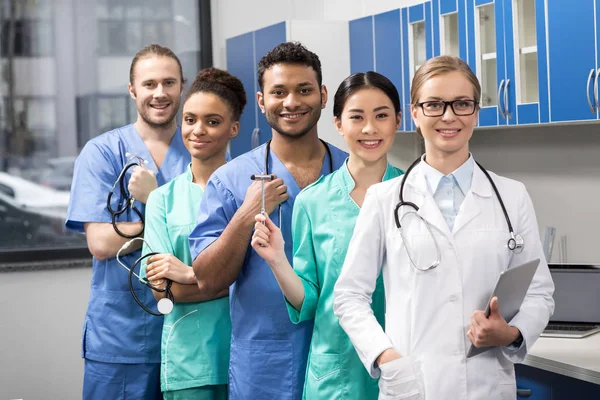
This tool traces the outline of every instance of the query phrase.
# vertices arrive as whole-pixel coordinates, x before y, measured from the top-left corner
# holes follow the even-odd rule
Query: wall
[[[503,175],[520,180],[526,184],[535,206],[541,233],[547,225],[557,227],[555,246],[551,261],[559,262],[558,243],[560,236],[567,235],[567,262],[600,263],[600,248],[597,244],[599,236],[597,228],[600,223],[600,125],[561,125],[557,126],[482,129],[478,129],[472,141],[472,150],[478,161],[491,170]],[[349,20],[419,3],[422,0],[339,0],[275,1],[211,0],[213,32],[213,56],[215,67],[226,67],[225,39],[285,20]],[[390,159],[398,166],[405,167],[420,154],[420,139],[414,134],[398,134]],[[320,124],[320,134],[337,145],[342,144],[334,129],[323,129]],[[325,82],[329,88],[331,99],[339,82]],[[324,114],[324,118],[330,118],[330,114]]]
[[[2,346],[2,361],[0,365],[0,399],[54,399],[71,400],[80,399],[83,379],[83,362],[81,358],[81,331],[88,300],[91,275],[91,268],[72,268],[74,269],[43,270],[27,272],[0,272],[0,308],[2,315],[0,342]]]

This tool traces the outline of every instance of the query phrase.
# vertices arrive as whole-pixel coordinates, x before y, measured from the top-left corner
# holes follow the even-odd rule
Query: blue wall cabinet
[[[271,136],[271,130],[264,116],[258,107],[256,100],[256,94],[259,89],[257,79],[257,63],[269,50],[278,44],[286,41],[286,22],[277,24],[238,36],[226,40],[227,62],[227,70],[242,81],[247,97],[247,104],[240,120],[240,131],[237,138],[230,141],[230,153],[233,158],[250,150],[258,144],[266,142]]]
[[[410,89],[413,77],[417,69],[428,59],[434,56],[434,45],[432,4],[429,1],[424,3],[405,8],[401,10],[401,34],[403,53],[404,97],[406,106],[410,103]],[[410,114],[410,107],[406,115],[406,130],[413,132],[416,128]]]
[[[298,41],[318,55],[322,66],[323,82],[329,89],[329,100],[318,123],[319,136],[333,145],[344,148],[345,142],[335,129],[332,119],[333,97],[338,86],[350,73],[350,58],[348,21],[304,21],[290,20],[226,39],[227,70],[242,80],[248,101],[240,122],[241,126],[239,136],[230,142],[230,152],[232,157],[236,157],[269,140],[272,135],[272,130],[257,104],[256,93],[260,90],[257,78],[257,64],[264,55],[278,44],[288,41]]]
[[[467,50],[467,25],[466,2],[454,0],[431,0],[433,19],[433,56],[446,55],[450,55],[455,56],[467,61],[468,57]]]
[[[525,124],[535,124],[549,121],[548,83],[547,64],[545,5],[543,0],[467,0],[467,14],[470,22],[467,34],[467,46],[469,57],[469,63],[476,73],[482,85],[481,109],[479,119],[479,126],[491,126]]]
[[[350,52],[350,73],[373,71],[379,72],[393,82],[399,92],[403,115],[400,131],[407,131],[406,122],[410,123],[410,109],[403,88],[404,88],[401,35],[401,14],[399,9],[355,20],[349,22]]]
[[[550,92],[550,116],[552,122],[593,120],[597,119],[598,104],[598,77],[599,73],[598,52],[596,45],[600,32],[597,26],[600,2],[592,0],[578,0],[574,3],[568,5],[563,2],[550,0],[548,4],[548,29]]]

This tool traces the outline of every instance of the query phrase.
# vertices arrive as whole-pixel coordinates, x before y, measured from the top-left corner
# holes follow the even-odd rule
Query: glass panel
[[[476,8],[479,22],[477,26],[476,36],[477,46],[477,74],[482,86],[482,96],[481,103],[482,107],[491,106],[495,106],[498,104],[497,91],[497,73],[496,50],[496,40],[494,3]]]
[[[412,75],[426,60],[426,47],[425,26],[425,22],[420,22],[411,24],[412,38],[412,58],[413,64]]]
[[[496,79],[497,63],[495,58],[490,59],[482,61],[480,71],[481,76],[480,80],[482,87],[482,93],[481,106],[484,107],[491,106],[495,106],[498,104]]]
[[[446,55],[459,56],[459,49],[458,26],[458,14],[456,13],[446,15],[442,16],[443,26],[443,33],[444,37],[442,42],[443,44],[442,54]]]
[[[515,57],[518,61],[517,70],[517,103],[534,103],[539,101],[538,77],[537,52],[536,27],[535,8],[535,0],[514,0],[513,6],[514,14],[513,18],[515,25]]]
[[[73,173],[73,162],[88,140],[108,130],[134,122],[138,116],[136,106],[127,91],[129,65],[134,54],[148,42],[158,42],[174,49],[174,14],[184,14],[194,29],[199,29],[197,1],[184,2],[171,0],[75,0],[71,1],[45,0],[0,0],[0,259],[4,250],[39,248],[86,247],[85,236],[66,231],[64,225]],[[188,58],[184,64],[184,73],[192,78],[200,68],[194,58]],[[198,35],[186,38],[185,51],[196,52],[201,51]],[[8,56],[9,28],[14,25],[14,57]]]

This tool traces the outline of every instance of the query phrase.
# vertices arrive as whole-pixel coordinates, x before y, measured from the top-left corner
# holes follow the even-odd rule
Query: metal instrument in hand
[[[404,200],[403,194],[405,182],[407,181],[409,175],[413,168],[421,162],[421,158],[418,158],[408,169],[402,178],[399,195],[399,201],[396,206],[394,211],[395,223],[400,232],[408,257],[412,266],[421,271],[425,271],[436,268],[441,262],[441,250],[434,234],[429,224],[418,214],[419,208],[415,203]],[[406,215],[416,215],[425,225],[434,243],[437,257],[430,265],[424,268],[418,266],[408,245],[402,226],[402,221]],[[508,214],[501,196],[493,180],[485,168],[477,162],[475,162],[486,176],[492,187],[498,200],[504,214],[508,227],[510,237],[507,242],[507,248],[517,254],[522,252],[524,247],[524,240],[521,235],[515,234]],[[399,216],[400,210],[403,206],[412,208],[411,211],[403,213],[402,217]]]
[[[128,281],[131,294],[138,305],[148,313],[155,316],[161,316],[169,313],[173,310],[174,302],[174,297],[171,291],[172,281],[167,278],[165,289],[154,285],[145,277],[143,278],[135,273],[135,268],[144,260],[161,253],[153,252],[149,244],[145,239],[137,237],[125,243],[119,250],[116,255],[116,259],[119,264],[128,271]],[[137,296],[133,287],[133,278],[134,276],[147,287],[156,292],[165,293],[165,297],[159,300],[157,306],[158,312],[151,310],[142,303]],[[150,253],[143,255],[137,259],[131,268],[127,267],[120,259],[120,253],[132,244],[135,240],[140,240],[146,244],[150,250]]]
[[[257,181],[255,180],[261,181],[261,213],[263,216],[266,214],[265,201],[265,192],[264,188],[265,184],[265,181],[271,181],[275,179],[275,176],[271,174],[253,174],[252,176],[251,174],[251,179]],[[279,208],[279,219],[281,222],[281,205]],[[263,224],[265,223],[263,220]]]
[[[144,229],[144,219],[142,213],[135,205],[135,200],[133,196],[131,196],[125,184],[125,177],[128,170],[136,166],[141,166],[149,162],[138,156],[131,155],[130,153],[126,153],[127,160],[124,166],[107,197],[107,208],[111,215],[111,222],[115,231],[122,237],[127,238],[135,238],[141,235]],[[140,231],[132,235],[122,232],[118,227],[117,222],[117,218],[128,210],[131,209],[140,219],[142,226]],[[114,210],[111,204],[112,197],[117,186],[118,183],[121,192],[120,193],[118,205]]]

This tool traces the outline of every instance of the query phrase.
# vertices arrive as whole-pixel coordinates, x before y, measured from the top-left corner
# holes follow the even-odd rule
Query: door
[[[350,69],[351,73],[373,71],[375,70],[374,61],[374,37],[373,16],[370,16],[354,20],[349,22],[350,54]]]
[[[567,6],[563,1],[547,1],[548,27],[548,38],[550,105],[550,121],[555,122],[592,120],[597,118],[593,89],[598,77],[597,68],[597,60],[595,18],[595,7],[594,0],[577,0],[577,4],[573,3]]]
[[[254,33],[250,32],[226,40],[227,64],[227,70],[242,81],[247,98],[247,103],[240,119],[240,130],[238,136],[230,141],[230,152],[232,159],[250,150],[252,134],[256,127],[257,105],[255,98],[256,90],[256,64],[254,60]]]

